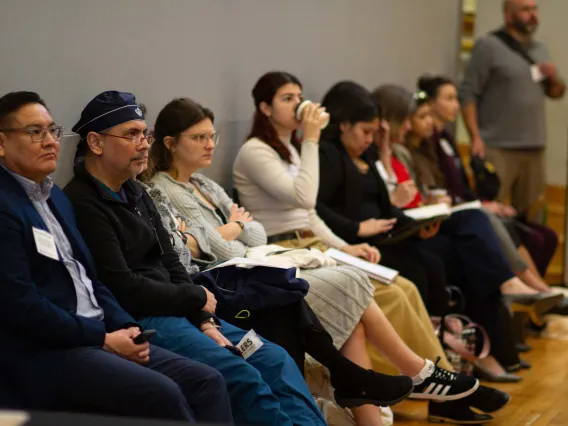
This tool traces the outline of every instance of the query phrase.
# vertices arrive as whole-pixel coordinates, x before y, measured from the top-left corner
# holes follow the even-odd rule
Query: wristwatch
[[[241,221],[241,220],[237,220],[233,222],[237,223],[240,226],[243,231],[245,226],[244,222]]]
[[[204,321],[200,324],[200,329],[205,325],[209,325],[213,326],[211,327],[206,328],[208,329],[213,327],[219,329],[220,327],[216,321],[213,317],[211,317]],[[203,329],[202,331],[204,331]]]

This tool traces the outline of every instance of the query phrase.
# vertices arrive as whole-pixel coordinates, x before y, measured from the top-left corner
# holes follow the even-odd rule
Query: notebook
[[[405,210],[404,214],[416,220],[436,219],[443,220],[447,219],[453,214],[462,211],[475,209],[479,209],[483,206],[480,200],[470,202],[461,204],[451,207],[444,203],[436,204]]]
[[[259,266],[284,269],[290,269],[287,267],[279,266],[266,262],[259,260],[252,259],[239,257],[235,257],[227,261],[221,262],[217,262],[213,263],[206,268],[205,271],[209,271],[217,268],[221,268],[230,266],[234,266],[239,268],[243,268],[250,269]]]
[[[399,272],[379,264],[375,264],[333,248],[331,248],[323,253],[335,260],[340,264],[353,266],[363,271],[370,277],[386,284],[391,284],[399,274]]]

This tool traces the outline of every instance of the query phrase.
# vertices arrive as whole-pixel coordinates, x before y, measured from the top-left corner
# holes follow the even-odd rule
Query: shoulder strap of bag
[[[491,33],[498,38],[508,47],[513,51],[525,59],[529,64],[533,65],[537,63],[528,53],[514,37],[504,30],[500,29]]]
[[[503,42],[509,49],[513,51],[519,55],[524,59],[531,65],[535,65],[537,63],[514,37],[504,30],[501,29],[496,31],[492,32],[492,34]],[[550,88],[550,79],[545,79],[540,83],[542,87],[545,94],[548,95]]]

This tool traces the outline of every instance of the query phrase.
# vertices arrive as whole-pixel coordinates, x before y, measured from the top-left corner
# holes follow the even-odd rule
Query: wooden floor
[[[533,368],[522,373],[524,379],[521,383],[495,386],[502,390],[510,393],[512,398],[508,405],[501,411],[494,414],[495,420],[489,425],[498,426],[568,426],[568,340],[529,339],[527,343],[533,346],[533,350],[522,357],[533,364]],[[395,426],[415,426],[432,425],[426,421],[427,415],[427,408],[425,402],[407,401],[394,408],[395,414]]]

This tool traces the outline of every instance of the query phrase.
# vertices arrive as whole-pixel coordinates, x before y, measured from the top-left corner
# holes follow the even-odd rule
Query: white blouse
[[[339,249],[348,244],[335,235],[319,217],[315,210],[319,181],[319,160],[318,143],[310,141],[302,142],[300,154],[289,140],[281,140],[291,152],[291,165],[281,159],[275,150],[255,137],[247,141],[240,150],[235,161],[233,171],[234,186],[238,193],[240,203],[263,225],[268,236],[301,229],[310,229],[328,245]]]

